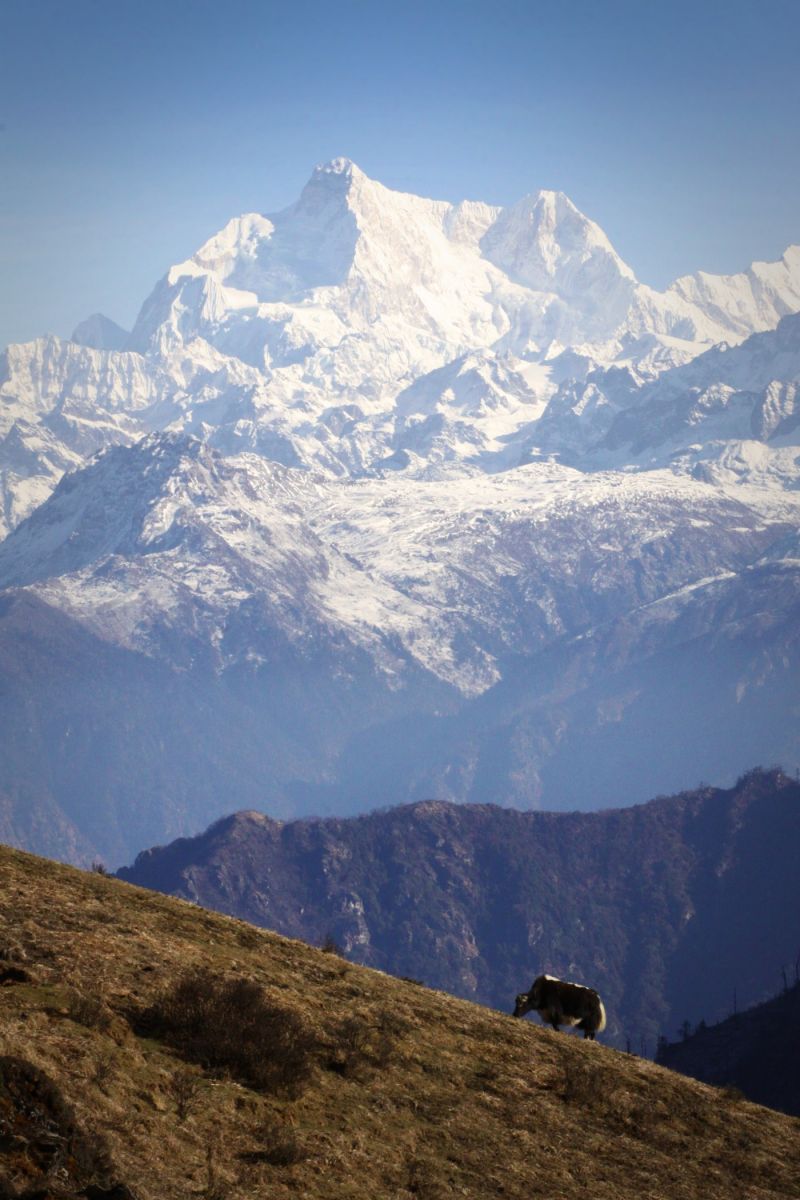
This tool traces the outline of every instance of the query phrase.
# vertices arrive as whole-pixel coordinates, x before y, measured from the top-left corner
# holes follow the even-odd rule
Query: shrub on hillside
[[[318,947],[325,953],[332,954],[340,957],[344,957],[342,948],[336,940],[330,931],[324,935]]]
[[[113,1015],[99,995],[84,992],[77,989],[70,989],[67,995],[66,1002],[67,1013],[71,1020],[90,1029],[107,1030],[113,1019]]]
[[[175,1104],[177,1116],[180,1122],[184,1122],[197,1103],[201,1088],[200,1078],[196,1075],[187,1070],[181,1070],[174,1074],[165,1088]]]
[[[355,1014],[348,1016],[337,1022],[330,1032],[330,1056],[327,1063],[328,1069],[345,1076],[356,1076],[367,1069],[384,1070],[395,1057],[398,1041],[409,1029],[408,1023],[388,1010],[381,1009],[370,1014],[369,1018]]]
[[[258,1148],[241,1156],[250,1163],[266,1163],[272,1166],[289,1166],[303,1160],[307,1155],[292,1126],[274,1116],[269,1116],[264,1119],[255,1135],[258,1142]]]
[[[257,983],[243,979],[219,977],[202,968],[186,974],[170,987],[140,1016],[139,1025],[143,1032],[167,1042],[189,1059],[207,1068],[227,1070],[238,1081],[257,1090],[282,1094],[292,1097],[300,1094],[312,1074],[317,1040],[298,1015],[270,1001]]]
[[[82,1188],[85,1196],[93,1186],[96,1193],[106,1194],[113,1168],[103,1137],[95,1130],[85,1131],[79,1127],[74,1112],[65,1099],[58,1084],[39,1067],[19,1057],[2,1054],[0,1058],[0,1126],[3,1136],[0,1146],[0,1197],[51,1196],[50,1182],[57,1179],[62,1194],[69,1195]]]

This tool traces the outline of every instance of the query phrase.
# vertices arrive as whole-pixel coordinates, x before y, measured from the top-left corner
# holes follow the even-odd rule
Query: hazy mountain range
[[[65,857],[127,860],[144,845],[196,830],[226,811],[255,806],[279,816],[359,810],[429,797],[558,809],[630,802],[707,779],[726,783],[755,762],[799,762],[798,715],[800,248],[735,276],[690,275],[660,293],[639,283],[600,229],[559,192],[536,192],[508,210],[393,193],[342,159],[316,169],[298,201],[281,214],[239,216],[157,284],[129,334],[99,314],[81,324],[70,342],[51,337],[7,348],[0,366],[0,507],[7,536],[0,544],[0,833],[6,840]]]

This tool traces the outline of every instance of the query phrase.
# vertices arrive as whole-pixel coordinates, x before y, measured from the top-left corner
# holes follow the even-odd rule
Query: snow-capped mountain
[[[365,571],[334,545],[321,542],[308,520],[308,503],[314,493],[284,468],[252,455],[229,459],[185,435],[166,434],[149,436],[131,447],[116,447],[61,481],[52,496],[0,545],[0,587],[31,587],[39,598],[77,619],[99,637],[185,667],[201,657],[216,668],[268,661],[274,636],[301,650],[319,637],[368,650],[378,666],[390,675],[403,668],[402,630],[425,625],[423,605],[375,577],[365,582]],[[244,612],[258,629],[244,644],[235,634]]]
[[[792,762],[800,749],[793,719],[800,666],[800,567],[795,496],[764,488],[722,489],[668,472],[590,473],[542,462],[488,476],[407,481],[400,475],[343,482],[283,467],[251,454],[228,457],[184,435],[157,433],[130,447],[115,447],[61,480],[51,496],[0,545],[0,658],[5,668],[1,741],[6,839],[75,857],[100,852],[118,862],[139,846],[195,828],[243,802],[280,814],[355,809],[428,796],[530,805],[617,803],[703,775],[735,772],[755,757]]]
[[[6,531],[42,501],[63,471],[97,449],[164,428],[192,433],[229,454],[249,450],[275,461],[344,478],[395,470],[424,475],[507,469],[541,451],[570,460],[608,430],[612,416],[641,399],[639,389],[722,341],[732,344],[775,327],[782,316],[800,310],[800,249],[791,247],[778,264],[756,264],[741,276],[687,276],[661,294],[639,283],[601,230],[560,193],[539,191],[506,210],[470,201],[454,204],[392,192],[343,159],[317,168],[296,204],[275,215],[246,214],[233,220],[186,261],[172,267],[147,298],[123,351],[123,330],[97,315],[76,330],[73,343],[51,338],[7,349],[0,367],[0,458]],[[589,414],[600,407],[600,429]]]
[[[96,314],[67,341],[51,337],[6,349],[0,372],[0,654],[10,681],[4,695],[6,773],[0,783],[9,839],[32,845],[38,835],[21,814],[32,762],[42,764],[33,787],[77,857],[95,848],[120,857],[246,803],[291,813],[342,806],[351,809],[431,795],[553,806],[637,799],[717,771],[721,783],[760,758],[793,766],[800,749],[789,714],[796,705],[800,500],[800,249],[731,277],[692,276],[659,293],[639,283],[601,229],[560,193],[539,190],[506,210],[470,201],[456,204],[392,192],[343,159],[316,169],[297,202],[279,214],[239,216],[154,286],[130,335]],[[86,808],[86,780],[103,800],[104,823]],[[150,765],[141,780],[120,764],[131,756]],[[705,747],[691,733],[705,721],[709,731]]]
[[[696,473],[704,463],[700,477],[713,478],[717,461],[720,479],[751,482],[772,472],[777,483],[794,487],[800,482],[797,467],[800,417],[797,396],[800,373],[800,313],[784,317],[775,329],[753,335],[736,346],[723,343],[648,380],[632,367],[597,368],[581,379],[565,379],[528,435],[532,455],[549,452],[589,470],[613,467],[648,469],[665,466],[682,473]]]
[[[134,353],[106,352],[48,336],[34,342],[9,346],[0,360],[0,534],[7,532],[47,497],[63,473],[82,465],[92,454],[112,444],[129,444],[173,417],[175,398],[181,394],[180,384],[156,363]]]
[[[219,670],[266,657],[257,640],[230,639],[230,628],[258,602],[260,628],[300,646],[317,637],[365,649],[393,686],[408,661],[467,696],[479,694],[502,678],[505,662],[523,650],[529,655],[694,584],[746,568],[792,529],[793,504],[727,497],[711,486],[659,472],[632,475],[588,474],[553,464],[537,464],[492,476],[407,483],[403,478],[334,482],[266,462],[253,454],[227,458],[186,435],[160,434],[111,450],[62,480],[50,498],[0,544],[0,588],[26,588],[114,644],[183,663],[202,653]]]

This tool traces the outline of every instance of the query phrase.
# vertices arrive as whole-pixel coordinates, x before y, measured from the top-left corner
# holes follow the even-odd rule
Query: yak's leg
[[[584,1040],[595,1040],[595,1031],[590,1018],[584,1018],[578,1023],[577,1028],[583,1032]]]

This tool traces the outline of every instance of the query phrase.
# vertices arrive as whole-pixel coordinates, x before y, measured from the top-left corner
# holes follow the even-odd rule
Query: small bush
[[[219,1170],[219,1137],[217,1136],[206,1146],[206,1179],[205,1186],[201,1194],[204,1200],[227,1200],[229,1190]]]
[[[99,1086],[104,1089],[107,1083],[112,1079],[114,1072],[115,1064],[113,1056],[109,1054],[101,1054],[95,1061],[93,1076],[94,1082]]]
[[[336,1025],[332,1033],[331,1044],[332,1054],[328,1064],[329,1069],[345,1076],[356,1076],[366,1068],[385,1069],[394,1057],[398,1038],[407,1031],[409,1024],[385,1008],[372,1015],[371,1021],[356,1015],[345,1018]]]
[[[71,1189],[100,1182],[105,1185],[112,1168],[104,1140],[97,1131],[85,1132],[79,1128],[74,1113],[65,1100],[58,1085],[41,1069],[21,1058],[0,1055],[0,1104],[7,1129],[13,1129],[19,1145],[14,1159],[17,1181],[36,1189],[48,1177],[57,1176],[63,1184]],[[0,1182],[10,1190],[10,1181],[4,1178],[0,1168]]]
[[[408,1033],[412,1027],[409,1021],[388,1009],[382,1009],[373,1017],[373,1023],[374,1032],[372,1050],[373,1063],[376,1067],[385,1068],[396,1057],[398,1041]]]
[[[343,950],[330,931],[324,935],[319,948],[325,953],[332,954],[343,958]]]
[[[745,1100],[746,1096],[739,1088],[731,1084],[727,1084],[719,1087],[719,1092],[720,1098],[728,1101],[737,1103]]]
[[[195,1074],[186,1070],[175,1072],[170,1080],[166,1090],[175,1103],[176,1113],[180,1122],[184,1121],[195,1107],[199,1098],[200,1088],[200,1078]]]
[[[316,1040],[298,1015],[268,1000],[260,986],[249,980],[217,977],[207,970],[198,969],[183,976],[140,1016],[138,1023],[140,1031],[163,1040],[203,1067],[226,1070],[238,1081],[257,1090],[298,1096],[313,1073]]]
[[[262,944],[262,937],[259,931],[254,928],[247,926],[243,926],[238,931],[238,941],[240,946],[246,949],[258,949]]]
[[[336,1072],[346,1076],[352,1076],[369,1061],[370,1031],[366,1023],[358,1017],[346,1017],[335,1027],[333,1034],[333,1053],[329,1066]]]
[[[67,1012],[70,1019],[90,1029],[107,1029],[111,1023],[112,1017],[110,1012],[101,997],[76,990],[71,990],[68,996],[67,1003]]]
[[[565,1062],[561,1095],[565,1103],[579,1106],[588,1110],[596,1110],[603,1099],[603,1092],[598,1088],[596,1072],[585,1064],[579,1061]]]
[[[274,1117],[267,1117],[254,1135],[258,1143],[258,1148],[242,1156],[251,1163],[263,1162],[273,1166],[288,1166],[301,1161],[306,1157],[306,1153],[299,1141],[292,1126],[285,1123]]]

